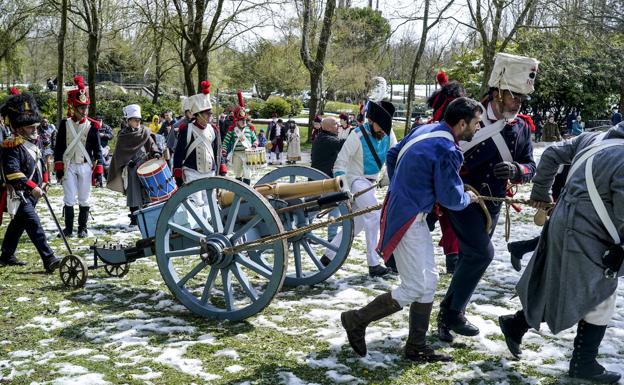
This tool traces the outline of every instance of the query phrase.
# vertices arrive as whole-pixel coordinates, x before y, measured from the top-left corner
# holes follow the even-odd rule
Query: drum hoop
[[[168,194],[156,197],[150,197],[150,201],[153,203],[154,203],[169,199],[177,190],[177,186],[175,186],[174,190],[169,193]]]
[[[163,160],[158,159],[154,159],[146,162],[141,165],[137,170],[137,176],[142,177],[150,177],[155,175],[159,173],[163,170],[164,170],[167,165],[167,163]],[[145,165],[153,161],[155,161],[152,163],[158,163],[159,167],[155,170],[147,173],[142,173],[140,172],[140,168]],[[158,162],[161,161],[163,162]]]

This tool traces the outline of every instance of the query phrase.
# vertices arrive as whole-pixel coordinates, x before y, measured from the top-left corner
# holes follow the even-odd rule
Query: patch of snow
[[[239,365],[233,365],[225,368],[224,370],[229,373],[236,373],[241,371],[245,368]]]

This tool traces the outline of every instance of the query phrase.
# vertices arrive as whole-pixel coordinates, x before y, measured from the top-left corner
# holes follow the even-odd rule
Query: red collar
[[[83,124],[87,119],[87,117],[83,117],[80,121],[77,122],[79,124]],[[76,117],[74,116],[71,117],[72,121],[76,122]]]

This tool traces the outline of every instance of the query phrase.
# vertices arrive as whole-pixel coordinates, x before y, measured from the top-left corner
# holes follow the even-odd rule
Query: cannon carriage
[[[340,178],[331,179],[320,171],[305,166],[291,166],[276,169],[262,177],[253,188],[231,178],[215,177],[196,180],[182,187],[164,202],[147,206],[137,212],[137,221],[142,237],[133,246],[105,245],[92,245],[94,260],[93,266],[87,266],[80,257],[71,254],[62,261],[60,272],[62,282],[71,288],[85,285],[89,269],[104,267],[108,275],[121,277],[128,273],[130,264],[138,259],[155,255],[161,276],[172,293],[182,304],[194,313],[204,317],[215,319],[241,320],[258,313],[268,305],[283,286],[313,285],[324,281],[338,270],[349,253],[353,237],[353,221],[350,216],[332,221],[339,229],[340,244],[336,247],[327,240],[327,226],[322,224],[326,216],[337,211],[344,215],[350,213],[349,194],[345,192]],[[335,251],[336,255],[327,266],[320,261],[326,247]]]

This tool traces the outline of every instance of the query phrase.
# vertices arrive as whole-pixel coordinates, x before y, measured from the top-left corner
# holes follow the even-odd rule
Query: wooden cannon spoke
[[[239,263],[257,273],[270,280],[272,276],[272,271],[251,260],[251,259],[240,254],[238,254],[234,257],[235,262]]]
[[[178,257],[195,255],[199,255],[200,251],[200,247],[198,245],[197,247],[193,247],[185,249],[177,250],[170,251],[165,253],[166,257],[170,259],[171,258]]]
[[[212,267],[210,271],[206,280],[200,301],[202,304],[206,304],[210,295],[213,285],[214,287],[214,282],[219,272],[219,268],[213,267]]]
[[[170,221],[168,223],[168,227],[172,230],[182,235],[187,238],[191,239],[196,242],[199,242],[202,238],[206,237],[204,235],[191,229],[189,229],[174,222]]]
[[[249,280],[246,274],[240,267],[238,264],[235,263],[230,266],[231,273],[232,272],[243,289],[248,297],[253,301],[251,302],[256,302],[259,296],[258,293]]]
[[[208,189],[210,190],[206,190],[207,198],[208,201],[207,204],[209,207],[211,219],[212,226],[215,231],[219,233],[223,232],[223,225],[220,213],[220,208],[218,207],[218,203],[213,189]]]
[[[231,277],[229,273],[229,269],[221,269],[221,277],[223,285],[223,291],[224,299],[227,311],[234,311],[234,300],[232,284]]]
[[[297,279],[302,277],[301,254],[301,246],[300,242],[294,242],[293,245],[294,258],[296,275]]]
[[[214,233],[213,227],[208,223],[204,217],[199,215],[197,211],[197,208],[192,206],[188,199],[182,201],[184,206],[187,211],[199,225],[202,229],[205,234],[209,234]]]
[[[322,238],[321,238],[310,232],[310,233],[306,234],[305,237],[306,238],[315,242],[335,252],[339,250],[339,244],[338,246],[334,245],[331,243]]]
[[[177,283],[178,287],[182,288],[189,280],[193,278],[201,271],[207,266],[207,262],[202,261],[198,264],[188,273],[179,281]]]
[[[230,241],[233,243],[244,235],[250,230],[253,228],[263,220],[260,214],[257,214],[244,225],[230,237]]]
[[[239,211],[242,199],[241,196],[236,195],[232,203],[229,208],[226,223],[224,229],[224,234],[229,234],[233,232],[235,223],[238,216]]]
[[[302,239],[300,242],[313,262],[316,266],[319,271],[324,269],[324,267],[315,253],[306,239]]]

